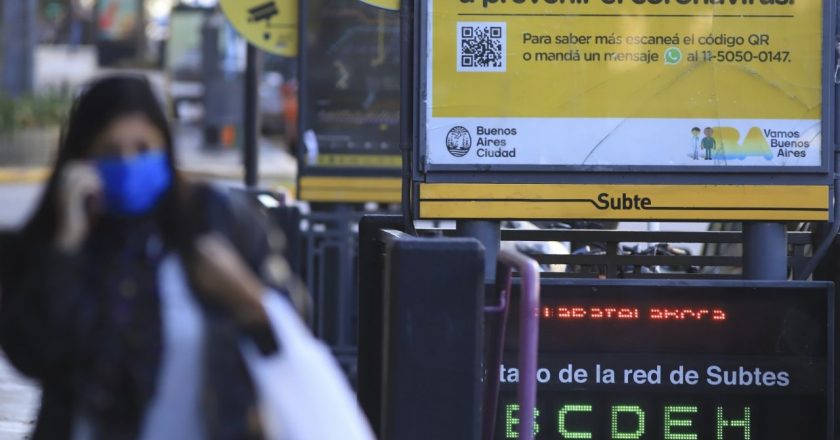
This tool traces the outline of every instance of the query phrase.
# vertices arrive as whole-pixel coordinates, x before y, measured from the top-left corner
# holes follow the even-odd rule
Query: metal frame
[[[311,213],[301,217],[303,228],[301,234],[303,253],[302,275],[315,304],[314,333],[329,344],[345,368],[351,378],[355,378],[357,302],[358,294],[357,273],[355,269],[358,265],[358,235],[354,230],[354,225],[363,217],[361,213],[347,209],[340,209],[334,212],[325,212]],[[338,204],[339,209],[347,206]]]
[[[704,167],[700,169],[689,169],[685,167],[649,166],[593,166],[567,165],[561,166],[447,165],[424,166],[426,144],[425,133],[426,111],[425,107],[409,122],[414,125],[415,164],[413,171],[415,182],[540,183],[584,183],[601,184],[605,183],[708,184],[760,184],[770,182],[780,185],[787,184],[829,184],[833,183],[835,142],[835,96],[837,89],[833,78],[838,56],[835,47],[837,0],[823,0],[822,121],[822,165],[818,167],[799,167],[790,169],[778,167]],[[415,7],[413,41],[410,47],[403,47],[403,53],[426,54],[429,50],[425,36],[428,28],[428,0],[403,0],[402,7]],[[425,81],[427,76],[425,57],[414,57],[414,89],[419,91],[419,97],[429,96]],[[420,105],[422,98],[415,97],[413,103]],[[412,95],[406,92],[404,99]]]
[[[360,236],[358,232],[362,218],[376,212],[364,212],[346,204],[334,204],[331,211],[318,211],[300,215],[297,226],[299,233],[296,243],[299,249],[295,253],[301,260],[296,264],[299,268],[299,275],[304,282],[313,300],[313,333],[328,344],[353,384],[357,377],[357,360],[359,331],[360,265]]]

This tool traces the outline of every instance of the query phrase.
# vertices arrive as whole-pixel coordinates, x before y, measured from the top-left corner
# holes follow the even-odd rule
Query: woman
[[[289,291],[282,261],[273,255],[265,228],[246,206],[238,206],[211,187],[186,184],[176,173],[172,137],[165,117],[146,79],[122,76],[98,80],[79,96],[72,110],[50,181],[38,209],[6,254],[15,256],[4,270],[3,304],[0,310],[0,342],[14,366],[40,381],[44,393],[34,439],[157,439],[162,438],[263,439],[254,387],[237,345],[250,337],[264,355],[279,350],[261,301],[265,291]]]

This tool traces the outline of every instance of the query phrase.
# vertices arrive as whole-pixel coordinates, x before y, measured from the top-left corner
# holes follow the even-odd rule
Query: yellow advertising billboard
[[[297,56],[299,35],[298,25],[299,19],[299,0],[221,0],[221,8],[232,24],[248,41],[263,50],[280,56],[293,57]]]
[[[818,168],[825,165],[822,138],[823,1],[778,0],[746,1],[655,0],[523,1],[486,0],[429,0],[424,13],[426,35],[424,132],[425,164],[432,169],[437,165],[490,168],[512,166],[667,167],[682,170],[766,168]]]

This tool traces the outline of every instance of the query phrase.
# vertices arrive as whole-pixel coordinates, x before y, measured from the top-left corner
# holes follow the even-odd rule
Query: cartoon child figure
[[[712,151],[716,149],[716,142],[713,137],[714,131],[711,127],[706,127],[703,132],[705,137],[702,139],[701,144],[702,147],[705,151],[705,160],[713,160]]]
[[[698,127],[694,127],[691,131],[692,136],[691,141],[689,156],[691,158],[694,160],[699,160],[699,156],[700,144],[701,142],[700,137],[701,129]]]

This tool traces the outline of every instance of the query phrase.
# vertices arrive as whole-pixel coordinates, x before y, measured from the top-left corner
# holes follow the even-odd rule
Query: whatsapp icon
[[[664,55],[665,65],[675,65],[680,63],[682,59],[682,54],[681,50],[677,47],[670,47],[665,50]]]

